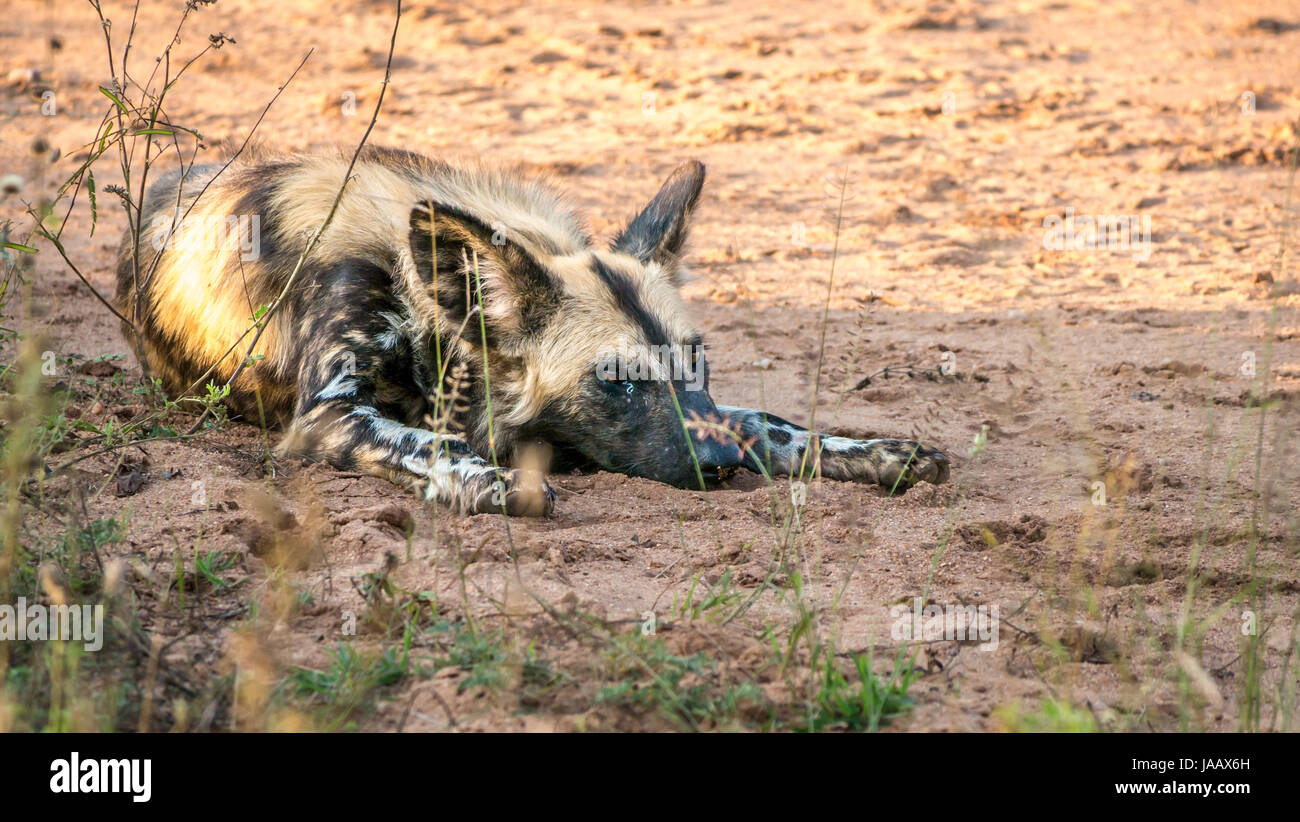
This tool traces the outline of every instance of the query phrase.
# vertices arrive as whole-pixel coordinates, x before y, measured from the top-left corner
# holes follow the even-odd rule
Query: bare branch
[[[391,77],[391,67],[402,13],[401,0],[397,0],[395,18],[386,63],[384,77],[375,107],[366,129],[352,156],[337,194],[325,219],[299,257],[282,290],[256,325],[257,330],[243,358],[225,385],[229,388],[246,368],[265,330],[293,287],[304,264],[333,220],[361,153],[377,121]],[[187,434],[197,431],[210,411],[206,409]]]

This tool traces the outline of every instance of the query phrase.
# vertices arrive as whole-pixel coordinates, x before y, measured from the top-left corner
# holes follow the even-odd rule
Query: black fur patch
[[[228,213],[233,216],[251,218],[256,214],[260,223],[260,255],[259,264],[270,276],[256,278],[254,289],[248,295],[254,307],[272,302],[277,298],[303,250],[309,238],[284,237],[280,229],[279,213],[271,206],[271,200],[287,172],[298,164],[289,160],[258,165],[256,173],[246,172],[249,181],[239,180],[244,192]]]
[[[465,211],[441,204],[423,203],[411,212],[408,238],[414,263],[422,280],[432,288],[436,287],[436,300],[453,322],[461,322],[478,301],[479,282],[471,265],[475,255],[481,260],[488,254],[506,276],[506,282],[499,285],[483,283],[483,288],[502,287],[510,293],[484,295],[484,300],[508,299],[518,312],[519,332],[526,336],[539,332],[559,308],[563,290],[549,272],[523,247],[506,236],[500,236],[487,224]],[[482,334],[476,321],[467,324],[462,336],[472,342],[479,342]],[[494,329],[489,321],[486,328],[490,348],[500,343],[500,329]],[[429,231],[430,208],[433,212],[434,236]],[[445,232],[442,227],[450,223],[456,228]]]
[[[386,386],[410,384],[412,369],[410,350],[381,350],[379,336],[389,330],[380,313],[400,313],[400,306],[393,295],[390,273],[364,259],[345,259],[321,274],[318,279],[335,310],[313,312],[304,330],[296,361],[298,392],[298,414],[304,414],[321,402],[317,395],[339,372],[344,363],[326,363],[320,360],[321,347],[346,342],[352,359],[347,365],[351,368],[356,387],[349,401],[378,405],[376,397]],[[382,409],[398,420],[411,415],[410,403],[422,404],[418,395],[413,392],[409,396],[390,397],[390,407]]]
[[[629,279],[605,265],[598,260],[593,260],[593,270],[609,289],[613,296],[619,309],[635,322],[645,335],[649,345],[667,345],[672,344],[668,334],[658,319],[646,309],[635,286]]]
[[[791,442],[792,437],[789,431],[778,427],[769,427],[767,430],[767,437],[773,444],[783,446]]]

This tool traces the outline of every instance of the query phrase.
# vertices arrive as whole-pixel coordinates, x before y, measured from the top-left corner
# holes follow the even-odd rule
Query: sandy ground
[[[955,456],[954,482],[891,499],[871,488],[827,481],[810,486],[794,563],[838,648],[892,657],[890,606],[928,593],[930,603],[997,605],[1004,620],[995,652],[947,641],[923,646],[915,712],[892,727],[915,731],[1003,728],[1004,706],[1055,698],[1087,706],[1108,728],[1236,728],[1240,706],[1243,596],[1258,579],[1268,688],[1277,688],[1300,601],[1295,397],[1300,390],[1300,288],[1287,235],[1290,151],[1297,145],[1300,6],[1293,2],[823,2],[716,2],[409,3],[401,26],[390,95],[371,141],[436,155],[516,163],[554,176],[602,236],[614,231],[682,158],[699,157],[710,171],[692,242],[690,301],[709,342],[715,399],[808,421],[826,306],[825,366],[817,395],[817,425],[839,434],[922,437]],[[704,647],[778,697],[781,686],[758,636],[793,619],[791,604],[761,584],[791,570],[779,562],[789,490],[749,475],[707,495],[609,474],[553,476],[558,510],[544,522],[456,517],[427,508],[384,482],[296,464],[260,477],[257,429],[236,425],[215,438],[131,450],[149,480],[129,498],[103,493],[88,504],[96,517],[130,510],[129,539],[114,550],[133,559],[144,583],[200,548],[232,552],[249,582],[198,612],[145,619],[160,635],[205,634],[170,646],[168,661],[199,679],[228,670],[238,607],[269,586],[257,496],[268,486],[312,533],[310,561],[291,578],[312,602],[261,631],[257,642],[272,666],[325,667],[344,610],[364,610],[352,579],[398,557],[393,578],[519,630],[581,679],[581,642],[554,630],[528,595],[632,629],[650,611],[674,648]],[[308,49],[315,52],[258,129],[263,141],[302,150],[356,145],[378,92],[392,20],[387,2],[224,1],[195,13],[182,54],[219,30],[236,40],[194,64],[173,96],[171,115],[216,143],[242,137]],[[22,174],[30,200],[67,176],[106,108],[103,36],[83,5],[6,0],[1,22],[0,171]],[[462,688],[454,671],[395,685],[361,727],[410,730],[662,727],[661,720],[565,697],[523,701],[519,689]],[[43,252],[32,283],[32,310],[61,358],[127,352],[117,324],[52,254]],[[1067,214],[1149,217],[1149,249],[1045,249],[1044,219]],[[110,162],[99,171],[101,222],[92,239],[83,207],[66,237],[69,253],[105,294],[123,217],[102,189],[114,176]],[[757,605],[729,624],[684,620],[671,608],[697,577],[714,582],[727,573]],[[142,2],[135,59],[149,62],[170,37],[179,3]],[[1175,631],[1185,607],[1198,624],[1192,676],[1179,658]],[[939,366],[952,375],[879,378],[854,391],[861,378],[890,365]],[[116,454],[83,462],[79,482],[96,488],[117,471]],[[38,135],[63,152],[52,168],[29,151]],[[128,393],[123,408],[86,398],[84,414],[134,414]],[[1259,548],[1251,571],[1246,531],[1262,505]],[[1176,683],[1192,679],[1199,705],[1189,716]],[[124,36],[130,7],[113,5],[114,36]],[[40,115],[43,89],[55,90],[56,115]],[[1263,427],[1251,397],[1271,397]],[[193,482],[204,482],[206,509],[193,503]],[[139,372],[131,357],[116,362],[130,379]],[[985,452],[969,451],[985,427]],[[13,196],[0,216],[18,219]]]

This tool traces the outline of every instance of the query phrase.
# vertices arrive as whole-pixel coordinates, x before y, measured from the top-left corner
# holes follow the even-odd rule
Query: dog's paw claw
[[[475,502],[473,513],[504,513],[509,516],[527,516],[544,517],[553,513],[556,499],[554,491],[540,473],[514,469],[503,471],[488,489],[481,493]]]
[[[936,450],[924,447],[916,443],[907,442],[896,444],[882,461],[877,483],[884,488],[900,493],[920,482],[928,482],[934,484],[942,484],[949,479],[951,472],[950,462],[946,455]]]

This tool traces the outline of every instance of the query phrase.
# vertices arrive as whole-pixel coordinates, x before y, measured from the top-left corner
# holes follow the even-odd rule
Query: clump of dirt
[[[1048,523],[1043,518],[1030,514],[1022,514],[1015,522],[991,521],[962,525],[957,528],[955,533],[965,546],[977,550],[983,550],[1011,543],[1021,545],[1043,542],[1047,536]]]

